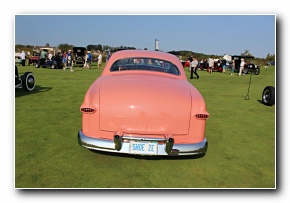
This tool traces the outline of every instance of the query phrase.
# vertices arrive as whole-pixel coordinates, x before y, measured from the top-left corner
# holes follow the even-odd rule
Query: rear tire
[[[263,104],[268,105],[266,106],[271,106],[275,104],[275,88],[272,86],[266,86],[263,91],[262,96],[262,100]]]
[[[21,75],[21,79],[22,85],[25,91],[33,91],[35,87],[35,80],[34,76],[32,72],[26,72],[22,77]]]

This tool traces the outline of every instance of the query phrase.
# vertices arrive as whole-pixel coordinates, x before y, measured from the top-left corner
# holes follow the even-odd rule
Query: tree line
[[[183,50],[177,51],[173,50],[168,52],[179,57],[180,59],[185,61],[192,55],[199,60],[203,59],[212,58],[221,58],[224,56],[209,54],[199,53],[188,50]],[[120,49],[127,49],[138,50],[134,47],[130,47],[124,46],[114,47],[107,45],[103,45],[99,44],[95,45],[91,44],[84,47],[89,51],[95,50],[94,51],[100,50],[102,52],[106,51],[110,51],[113,53]],[[32,53],[35,49],[39,48],[39,46],[17,44],[16,46],[15,44],[15,52],[25,51],[28,52],[28,51]],[[269,52],[266,57],[267,58],[254,58],[254,63],[257,64],[263,65],[269,62],[274,61],[275,61],[275,54],[271,55]],[[63,44],[59,44],[57,47],[53,47],[51,48],[56,48],[63,51],[66,50],[71,50],[76,46],[65,43],[61,43]],[[245,50],[245,52],[244,52],[239,55],[246,56],[252,56],[252,55],[249,50]],[[46,43],[46,47],[50,47],[49,43]],[[144,48],[145,51],[148,48]]]

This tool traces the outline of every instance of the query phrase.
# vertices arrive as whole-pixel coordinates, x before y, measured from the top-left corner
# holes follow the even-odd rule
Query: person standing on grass
[[[209,66],[209,73],[212,74],[213,72],[214,62],[213,58],[209,58],[208,64]]]
[[[98,51],[99,56],[98,57],[98,69],[102,68],[102,55],[100,51]]]
[[[92,59],[90,52],[91,51],[87,51],[85,58],[85,62],[83,68],[83,69],[88,68],[86,69],[90,69],[91,57]]]
[[[83,69],[88,68],[88,62],[87,64],[88,60],[88,52],[86,52],[84,59],[85,62],[84,63]]]
[[[67,68],[66,67],[66,57],[67,55],[65,50],[63,54],[62,53],[62,57],[63,69]]]
[[[106,65],[109,60],[111,56],[111,53],[109,52],[106,58]]]
[[[189,64],[189,70],[191,73],[192,66],[191,65],[193,60],[193,56],[192,55],[188,58]]]
[[[226,71],[226,60],[225,59],[221,59],[222,67],[223,71],[221,72],[225,73]]]
[[[235,60],[232,60],[231,69],[231,75],[234,75],[235,69]]]
[[[203,59],[201,59],[201,61],[199,63],[199,70],[202,70],[203,66]]]
[[[92,60],[92,55],[90,51],[86,52],[88,53],[87,64],[88,62],[88,67],[90,70],[91,66]]]
[[[190,79],[193,79],[193,72],[197,77],[197,79],[199,79],[199,75],[197,74],[198,60],[195,58],[193,58],[192,62],[190,64],[191,68],[191,72]]]
[[[208,62],[205,58],[203,61],[202,69],[206,69],[207,71],[208,67]]]
[[[21,61],[21,65],[24,66],[25,66],[26,55],[24,51],[23,50],[20,54]]]
[[[241,60],[239,74],[238,73],[239,77],[242,73],[243,72],[245,63],[243,57]],[[243,75],[244,75],[244,74],[243,73]]]
[[[66,67],[69,67],[71,72],[74,72],[73,67],[73,57],[71,51],[72,50],[68,50],[68,52],[66,56],[66,60],[67,64],[65,68],[64,66],[64,70],[66,70]]]

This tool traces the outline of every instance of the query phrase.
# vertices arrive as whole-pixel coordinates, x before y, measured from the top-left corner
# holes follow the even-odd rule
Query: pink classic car
[[[101,76],[90,86],[80,107],[82,114],[82,128],[78,133],[78,141],[80,145],[86,148],[99,151],[130,154],[155,156],[188,155],[205,155],[208,144],[205,134],[206,121],[209,117],[203,97],[187,80],[182,64],[176,56],[166,53],[156,51],[134,50],[125,50],[114,53],[105,67]]]

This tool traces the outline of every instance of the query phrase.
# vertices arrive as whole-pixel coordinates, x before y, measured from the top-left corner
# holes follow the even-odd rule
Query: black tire
[[[245,74],[248,74],[248,67],[245,67],[243,70],[244,75]]]
[[[262,96],[262,103],[268,106],[271,106],[275,104],[275,87],[271,86],[266,86],[263,91]]]
[[[36,68],[40,68],[40,66],[37,62],[35,65]]]
[[[256,68],[256,70],[254,74],[257,75],[260,73],[260,68],[258,68],[260,67]]]
[[[26,72],[25,74],[21,76],[22,87],[23,87],[25,91],[33,91],[35,87],[35,78],[32,72]]]
[[[51,67],[53,69],[57,68],[55,64],[52,64]]]

